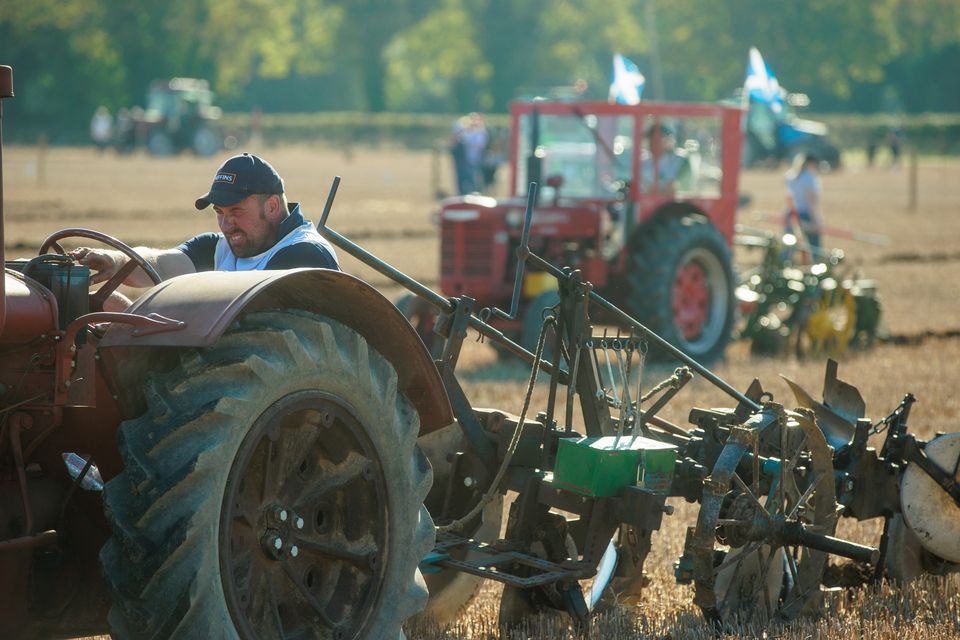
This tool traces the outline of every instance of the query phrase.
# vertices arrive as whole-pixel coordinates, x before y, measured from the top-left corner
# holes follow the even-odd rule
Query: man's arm
[[[128,257],[118,250],[106,249],[93,249],[85,247],[80,247],[68,253],[80,264],[90,267],[95,273],[92,278],[93,284],[106,281],[128,262]],[[184,252],[178,249],[159,249],[144,247],[135,247],[134,250],[156,269],[163,280],[177,276],[197,271],[192,261]],[[142,268],[137,268],[123,281],[126,285],[140,288],[152,286],[153,282]]]

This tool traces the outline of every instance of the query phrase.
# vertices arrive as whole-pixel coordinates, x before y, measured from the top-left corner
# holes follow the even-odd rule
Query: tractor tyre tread
[[[732,337],[735,316],[734,281],[731,252],[722,235],[705,217],[698,215],[665,218],[650,225],[632,241],[630,255],[631,267],[628,276],[629,291],[628,308],[631,314],[667,341],[702,364],[707,364],[719,360]],[[710,338],[688,343],[678,331],[673,322],[673,289],[678,267],[690,251],[703,249],[711,254],[721,272],[713,275],[723,279],[724,290],[710,303],[722,300],[724,306],[707,320]],[[665,354],[651,350],[652,355],[662,358]]]
[[[402,638],[401,626],[407,617],[424,607],[427,593],[417,565],[434,543],[434,527],[422,503],[433,480],[429,464],[416,445],[420,422],[414,407],[398,392],[396,371],[353,330],[327,318],[297,311],[266,311],[250,314],[232,326],[218,343],[207,349],[183,349],[179,365],[164,373],[153,374],[147,385],[147,409],[143,415],[120,425],[119,446],[126,470],[108,482],[104,492],[105,509],[114,534],[101,550],[102,567],[115,596],[109,618],[115,638],[240,638],[240,633],[228,610],[219,557],[220,516],[228,475],[247,432],[270,405],[290,394],[317,388],[343,399],[368,423],[378,426],[367,433],[387,477],[389,494],[387,558],[380,594],[364,628],[377,630],[378,637]]]

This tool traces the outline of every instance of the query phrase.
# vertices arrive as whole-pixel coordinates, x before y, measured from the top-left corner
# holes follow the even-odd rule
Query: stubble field
[[[823,177],[825,215],[828,225],[886,236],[890,244],[875,245],[828,237],[825,243],[846,250],[847,263],[879,282],[885,332],[900,339],[842,357],[839,376],[857,385],[865,398],[869,417],[875,420],[891,411],[907,391],[919,398],[911,416],[911,429],[921,436],[960,430],[960,397],[957,392],[960,355],[960,161],[921,158],[918,173],[918,207],[908,212],[908,168],[851,168]],[[30,257],[48,234],[66,227],[87,227],[107,233],[134,245],[170,247],[199,232],[216,228],[211,212],[196,212],[192,201],[207,189],[221,159],[121,157],[85,149],[49,149],[9,146],[3,151],[7,257]],[[305,147],[257,149],[283,174],[291,200],[303,202],[306,215],[317,221],[334,174],[344,177],[329,225],[425,284],[437,285],[438,239],[429,215],[436,209],[431,187],[431,153],[357,148],[351,152]],[[827,596],[822,617],[781,627],[743,630],[743,637],[826,638],[960,638],[960,579],[931,578],[904,590],[885,587]],[[692,602],[692,587],[675,585],[671,564],[681,551],[685,527],[695,521],[695,508],[681,503],[653,539],[653,550],[645,565],[651,581],[640,602],[598,621],[589,638],[711,637]],[[783,373],[819,396],[823,377],[823,360],[752,358],[745,344],[734,344],[715,372],[741,390],[756,376],[785,405],[793,400],[778,374]],[[525,373],[498,366],[490,346],[469,342],[462,358],[466,391],[474,405],[499,407],[518,414],[523,400]],[[774,229],[766,217],[781,210],[784,198],[782,173],[760,171],[743,174],[740,190],[753,198],[739,216],[742,224]],[[421,628],[412,630],[412,637],[487,638],[495,631],[498,589],[490,584],[454,629],[443,632]],[[682,425],[691,406],[729,406],[728,399],[708,385],[696,380],[664,412],[662,416]],[[348,257],[340,256],[345,270],[366,278],[392,299],[400,290]],[[879,533],[875,522],[858,525],[843,522],[839,534],[875,545]],[[566,638],[566,632],[532,631],[523,637]],[[538,389],[533,405],[546,399],[543,389]],[[450,182],[444,158],[440,177]]]

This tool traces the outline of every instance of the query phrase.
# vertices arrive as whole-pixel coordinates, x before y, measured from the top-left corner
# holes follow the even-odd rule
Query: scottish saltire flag
[[[608,101],[620,104],[638,104],[645,84],[645,78],[637,66],[631,61],[620,54],[614,54],[612,79],[609,91]]]
[[[745,95],[750,99],[769,105],[776,113],[783,108],[783,99],[780,86],[773,72],[764,60],[756,47],[750,47],[744,90]]]

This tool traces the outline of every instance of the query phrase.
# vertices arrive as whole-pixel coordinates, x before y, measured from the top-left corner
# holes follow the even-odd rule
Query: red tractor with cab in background
[[[510,309],[526,194],[531,181],[540,185],[530,231],[530,249],[558,264],[574,265],[601,293],[696,360],[711,361],[721,357],[733,331],[735,286],[731,256],[736,208],[742,136],[740,108],[713,104],[643,102],[637,103],[515,101],[511,106],[511,196],[502,199],[470,194],[444,200],[438,216],[441,233],[441,289],[445,295],[475,294],[478,306]],[[528,270],[524,278],[520,306],[514,320],[498,320],[498,328],[530,350],[536,344],[543,310],[557,303],[556,281],[547,274]],[[421,317],[420,332],[424,337],[433,320]],[[397,304],[411,317],[419,314],[401,302]]]

